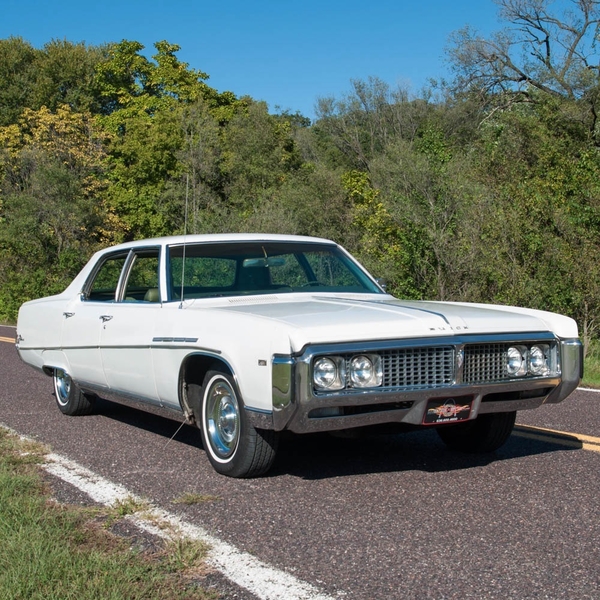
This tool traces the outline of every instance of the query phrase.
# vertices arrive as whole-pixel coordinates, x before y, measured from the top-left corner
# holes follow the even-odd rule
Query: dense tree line
[[[374,78],[353,82],[344,98],[319,98],[315,123],[298,114],[271,114],[263,102],[210,88],[207,75],[178,60],[178,45],[156,42],[154,55],[147,59],[139,42],[127,41],[96,46],[53,40],[38,50],[21,38],[0,39],[0,319],[14,320],[21,301],[62,290],[95,249],[124,240],[187,232],[262,231],[307,234],[333,238],[354,252],[374,273],[387,279],[391,291],[403,297],[516,304],[562,312],[577,318],[587,343],[596,336],[600,305],[600,139],[600,58],[597,52],[600,1],[570,0],[564,11],[550,12],[550,0],[496,0],[507,28],[486,40],[468,28],[455,35],[447,52],[454,74],[451,81],[435,83],[418,97]]]

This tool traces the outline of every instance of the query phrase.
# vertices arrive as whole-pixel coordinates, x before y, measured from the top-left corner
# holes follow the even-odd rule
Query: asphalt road
[[[447,451],[434,431],[346,440],[323,436],[294,436],[283,440],[276,465],[266,478],[237,481],[217,475],[208,464],[197,430],[186,425],[175,435],[181,423],[170,413],[102,400],[95,416],[65,417],[56,408],[50,379],[22,363],[8,338],[14,337],[14,329],[0,327],[0,422],[50,445],[53,450],[70,458],[269,563],[346,600],[387,599],[600,599],[600,394],[579,390],[561,404],[519,413],[517,423],[572,434],[541,432],[519,426],[504,448],[489,456],[471,457]],[[172,503],[186,492],[205,494],[213,499],[190,507]]]

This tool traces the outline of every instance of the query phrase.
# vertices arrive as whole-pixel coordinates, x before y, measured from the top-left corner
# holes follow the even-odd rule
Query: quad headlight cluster
[[[313,382],[316,389],[323,391],[334,391],[346,388],[371,388],[381,386],[383,380],[382,365],[380,356],[375,354],[358,354],[349,358],[337,356],[317,357],[313,363]]]
[[[552,370],[550,350],[550,346],[546,344],[537,344],[531,346],[519,345],[515,345],[508,348],[506,358],[506,370],[508,375],[515,378],[527,376],[542,376],[549,375]]]

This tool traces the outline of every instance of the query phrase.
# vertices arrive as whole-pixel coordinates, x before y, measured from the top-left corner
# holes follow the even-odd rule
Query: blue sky
[[[97,3],[68,0],[0,0],[0,39],[18,35],[38,47],[55,38],[95,45],[125,39],[140,41],[145,47],[144,54],[149,57],[154,53],[153,43],[163,39],[181,46],[178,57],[192,67],[210,74],[208,84],[220,91],[228,91],[266,101],[271,111],[288,110],[314,118],[314,106],[318,97],[341,96],[350,90],[350,80],[377,76],[392,86],[401,85],[418,92],[429,79],[447,75],[444,50],[450,34],[468,24],[485,34],[500,28],[496,5],[490,0],[343,0],[305,0],[301,2],[257,0],[106,0]]]

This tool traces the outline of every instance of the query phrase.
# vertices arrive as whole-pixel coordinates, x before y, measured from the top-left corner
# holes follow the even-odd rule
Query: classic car
[[[199,427],[208,460],[217,472],[237,478],[263,475],[273,463],[280,433],[286,430],[296,433],[349,430],[388,424],[435,429],[448,447],[469,452],[491,452],[506,442],[514,426],[516,411],[562,401],[576,388],[582,375],[582,353],[576,323],[568,317],[537,310],[504,306],[395,299],[342,247],[329,240],[298,236],[232,234],[168,237],[126,243],[97,252],[62,294],[23,303],[18,316],[17,346],[21,359],[52,377],[57,406],[66,415],[84,415],[93,410],[95,399],[105,393],[174,409]]]

